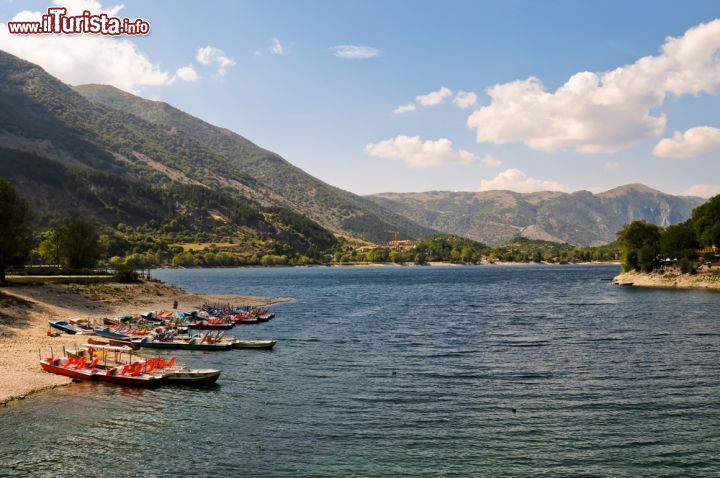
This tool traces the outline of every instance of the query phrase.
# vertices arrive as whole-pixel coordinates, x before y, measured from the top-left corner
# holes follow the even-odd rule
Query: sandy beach
[[[614,282],[622,284],[627,284],[632,283],[632,286],[637,287],[674,288],[683,289],[705,289],[720,290],[720,274],[715,273],[682,274],[675,272],[655,272],[651,273],[627,272],[619,275],[614,278]]]
[[[180,288],[156,282],[146,282],[138,284],[49,284],[26,286],[16,286],[0,289],[0,376],[4,377],[0,384],[0,404],[5,404],[10,400],[23,398],[32,393],[70,383],[70,379],[41,371],[38,362],[38,349],[47,356],[51,346],[56,354],[65,347],[83,343],[82,337],[63,334],[58,337],[48,337],[48,320],[59,320],[74,317],[100,318],[134,314],[151,310],[172,310],[173,302],[177,300],[179,309],[193,309],[207,302],[215,302],[254,305],[258,306],[281,302],[288,299],[241,296],[191,294]]]

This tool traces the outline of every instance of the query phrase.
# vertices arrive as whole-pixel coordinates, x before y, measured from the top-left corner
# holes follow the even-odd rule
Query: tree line
[[[33,229],[33,216],[29,203],[19,195],[8,181],[0,179],[0,283],[5,282],[5,271],[9,266],[28,264],[51,265],[62,271],[75,273],[92,269],[100,263],[111,266],[120,280],[136,279],[136,270],[163,266],[184,267],[209,267],[338,264],[370,262],[421,264],[432,261],[469,264],[498,261],[563,263],[622,260],[624,270],[651,271],[659,267],[663,258],[671,258],[685,273],[694,270],[700,257],[697,249],[720,244],[720,195],[694,210],[689,221],[663,228],[639,220],[628,224],[618,233],[618,241],[605,246],[583,247],[544,241],[516,238],[500,246],[492,247],[478,241],[447,234],[429,236],[415,242],[413,247],[400,250],[384,247],[368,248],[345,238],[335,238],[314,223],[296,214],[283,210],[268,210],[269,217],[283,225],[287,239],[298,233],[308,241],[297,246],[272,237],[243,236],[227,225],[201,231],[189,229],[182,224],[160,223],[153,219],[138,227],[120,224],[112,229],[78,217],[68,218],[49,229],[39,232]],[[204,201],[206,196],[197,196],[198,203]],[[195,242],[198,247],[187,247]]]
[[[36,251],[50,264],[72,271],[94,268],[100,259],[103,251],[98,231],[93,223],[77,218],[68,218],[57,228],[43,232]],[[36,244],[35,235],[32,226],[33,215],[28,201],[21,197],[8,181],[0,178],[0,228],[2,232],[0,236],[0,283],[6,283],[6,270],[9,266],[25,264]]]
[[[634,271],[651,272],[659,267],[663,262],[676,265],[683,273],[694,272],[702,259],[706,259],[708,255],[714,255],[713,248],[720,244],[720,195],[712,198],[694,210],[690,218],[685,222],[664,228],[641,221],[633,221],[618,232],[618,240],[623,250],[622,262],[624,271]]]

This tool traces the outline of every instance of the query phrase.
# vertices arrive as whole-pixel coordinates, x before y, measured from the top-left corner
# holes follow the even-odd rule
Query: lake
[[[706,291],[645,290],[615,286],[607,280],[619,272],[616,266],[484,266],[476,267],[370,267],[156,270],[154,276],[196,292],[293,297],[294,301],[273,306],[277,317],[268,323],[234,328],[234,336],[279,340],[274,351],[176,352],[188,365],[217,367],[223,371],[217,386],[205,388],[167,388],[140,390],[97,384],[76,384],[33,396],[0,410],[0,475],[227,476],[433,476],[552,477],[589,476],[636,477],[719,476],[720,467],[720,294]]]

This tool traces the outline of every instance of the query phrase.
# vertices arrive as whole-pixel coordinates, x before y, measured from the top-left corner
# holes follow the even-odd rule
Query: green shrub
[[[687,258],[683,258],[679,260],[678,265],[680,269],[681,272],[685,274],[690,274],[695,272],[695,270],[694,263]]]
[[[114,263],[115,274],[114,272],[114,279],[118,282],[124,283],[135,282],[139,281],[139,276],[132,264],[125,261]]]

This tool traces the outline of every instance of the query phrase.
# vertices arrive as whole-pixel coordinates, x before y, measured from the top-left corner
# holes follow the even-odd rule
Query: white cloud
[[[605,163],[604,164],[604,169],[608,171],[614,171],[619,170],[620,166],[619,162],[615,161],[609,161]]]
[[[689,196],[697,196],[707,198],[720,194],[720,185],[717,185],[705,183],[699,183],[701,184],[696,184],[687,189],[683,194]]]
[[[581,153],[613,152],[631,145],[642,139],[659,135],[664,131],[666,124],[665,114],[653,111],[663,104],[668,94],[679,95],[706,93],[715,94],[720,86],[720,19],[688,29],[680,38],[668,38],[662,46],[660,54],[641,58],[634,63],[608,72],[596,73],[586,71],[577,73],[554,92],[547,92],[539,79],[533,78],[495,85],[487,90],[492,103],[476,110],[468,119],[468,125],[476,129],[477,141],[498,143],[521,142],[536,150],[552,151],[573,149]]]
[[[653,154],[656,156],[670,158],[686,158],[698,156],[715,151],[720,150],[720,129],[708,126],[693,127],[684,132],[676,131],[672,138],[664,138],[654,147]]]
[[[286,51],[283,45],[279,39],[277,38],[273,38],[271,47],[269,48],[269,52],[273,55],[282,55],[286,53]]]
[[[481,160],[482,163],[488,166],[493,167],[500,167],[503,163],[490,154],[486,154]]]
[[[541,180],[530,177],[520,170],[516,169],[509,169],[498,174],[495,178],[488,180],[481,180],[479,191],[502,190],[510,190],[523,193],[542,191],[568,191],[568,188],[557,182]]]
[[[448,88],[443,86],[439,90],[430,92],[428,94],[416,96],[416,102],[412,102],[405,105],[398,106],[393,112],[397,114],[406,112],[415,111],[418,105],[425,107],[430,107],[443,104],[448,97],[452,96],[452,91]],[[463,94],[467,92],[459,92]]]
[[[146,55],[140,51],[135,43],[128,39],[96,35],[10,35],[6,24],[0,24],[0,49],[39,65],[52,75],[67,83],[73,84],[90,83],[110,84],[124,90],[136,93],[142,86],[156,86],[172,84],[174,77],[150,61]],[[91,0],[54,0],[54,4],[65,6],[71,14],[81,14],[83,10],[111,15],[116,15],[124,7],[120,5],[104,8],[99,2]],[[24,10],[15,15],[10,21],[38,21],[43,13]]]
[[[381,50],[368,46],[346,45],[339,45],[331,48],[335,57],[346,59],[368,59],[377,57],[381,55]]]
[[[235,59],[225,54],[223,50],[207,45],[209,46],[202,47],[197,50],[196,58],[199,63],[206,66],[217,65],[217,73],[223,76],[226,72],[227,68],[236,64]]]
[[[396,114],[401,114],[406,112],[410,112],[416,110],[416,105],[413,103],[407,103],[409,104],[399,106],[392,112]]]
[[[477,96],[475,92],[458,91],[453,100],[456,105],[462,109],[470,108],[476,105],[477,101]]]
[[[190,82],[196,81],[199,77],[195,69],[192,65],[188,65],[177,69],[176,76],[182,80]]]
[[[452,95],[452,91],[446,87],[442,86],[439,90],[428,93],[428,94],[416,96],[416,99],[419,104],[426,107],[435,106],[444,103],[447,98]]]
[[[410,137],[405,135],[400,135],[393,138],[382,141],[378,143],[366,145],[365,149],[370,155],[389,160],[398,160],[415,167],[425,167],[449,164],[466,164],[477,158],[467,150],[453,150],[452,141],[444,138],[433,140],[422,141],[419,136]]]

